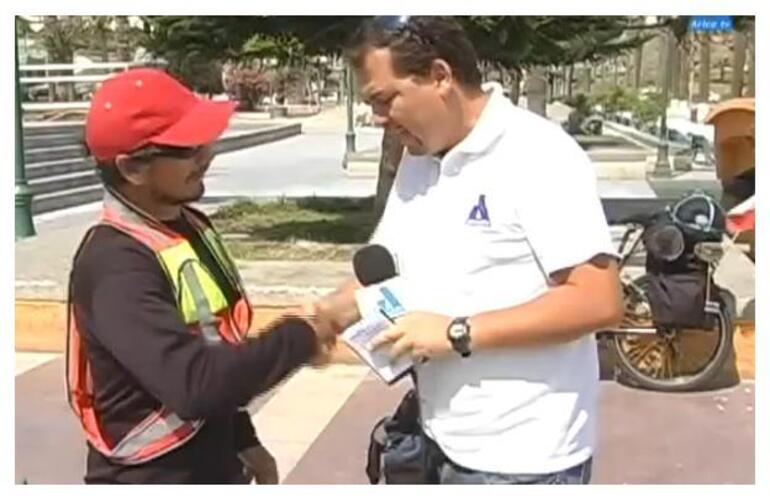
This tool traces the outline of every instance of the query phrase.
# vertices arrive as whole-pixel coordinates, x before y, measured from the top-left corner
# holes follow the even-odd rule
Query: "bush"
[[[597,105],[601,106],[604,112],[608,114],[613,114],[622,111],[632,111],[639,98],[635,91],[626,87],[618,85],[611,84],[600,86],[592,96],[591,102],[592,106]]]
[[[662,94],[658,93],[652,93],[638,98],[632,111],[637,119],[642,123],[648,125],[656,122],[662,114],[664,109],[664,106]]]
[[[606,85],[598,88],[589,101],[591,106],[601,106],[605,115],[612,116],[622,112],[630,112],[634,115],[631,121],[637,128],[648,128],[656,124],[664,109],[662,94],[656,92],[643,94],[629,88],[617,85]]]
[[[573,135],[582,133],[581,126],[591,113],[591,108],[588,97],[583,94],[577,94],[571,98],[565,99],[564,103],[574,109],[569,114],[565,128],[567,132]]]
[[[269,93],[270,85],[263,70],[259,68],[243,67],[228,65],[225,70],[224,77],[224,83],[225,89],[229,95],[235,98],[240,103],[243,110],[252,110],[257,106],[261,104],[263,98]]]

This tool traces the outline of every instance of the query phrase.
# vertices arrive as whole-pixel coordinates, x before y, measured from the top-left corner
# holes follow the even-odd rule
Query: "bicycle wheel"
[[[717,298],[720,305],[717,312],[708,313],[712,320],[710,329],[673,329],[645,335],[614,335],[614,344],[621,370],[621,375],[627,377],[636,385],[649,389],[674,392],[701,388],[715,377],[721,369],[732,348],[733,327],[721,298]],[[648,279],[643,275],[624,285],[624,296],[626,303],[626,315],[622,327],[653,327],[651,310],[646,295]],[[715,295],[718,289],[714,287]]]

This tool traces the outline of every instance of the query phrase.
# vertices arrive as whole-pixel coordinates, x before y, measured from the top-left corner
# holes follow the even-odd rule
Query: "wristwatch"
[[[453,349],[459,353],[463,357],[465,358],[471,355],[470,344],[470,327],[467,317],[459,317],[452,320],[449,325],[447,331],[447,337],[452,345]]]

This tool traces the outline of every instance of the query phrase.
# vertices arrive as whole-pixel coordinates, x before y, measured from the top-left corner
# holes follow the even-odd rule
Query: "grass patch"
[[[350,260],[355,250],[367,242],[374,228],[373,199],[338,199],[304,198],[262,203],[240,201],[222,208],[211,217],[215,225],[226,240],[228,247],[235,258],[253,260]]]

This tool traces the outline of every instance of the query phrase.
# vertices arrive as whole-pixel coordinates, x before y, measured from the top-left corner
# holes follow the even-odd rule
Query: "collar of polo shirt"
[[[505,129],[503,121],[498,118],[500,113],[500,100],[505,98],[500,85],[495,82],[483,84],[482,89],[489,94],[489,100],[482,111],[474,127],[464,139],[448,152],[451,154],[460,153],[467,155],[480,155],[487,151],[500,136]],[[445,171],[449,174],[457,173],[465,162],[461,161],[453,161],[445,164]]]

